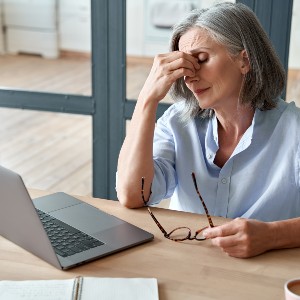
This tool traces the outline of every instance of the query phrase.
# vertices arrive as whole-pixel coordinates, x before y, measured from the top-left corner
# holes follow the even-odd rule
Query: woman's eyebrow
[[[203,52],[206,52],[211,50],[211,48],[205,47],[201,47],[199,48],[198,48],[190,50],[190,54],[192,55],[199,54]]]

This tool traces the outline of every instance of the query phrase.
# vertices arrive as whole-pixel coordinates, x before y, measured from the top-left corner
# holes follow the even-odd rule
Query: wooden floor
[[[91,117],[68,114],[42,112],[16,109],[0,108],[0,165],[16,171],[22,176],[26,185],[31,188],[44,189],[84,195],[92,193],[92,173],[91,163],[92,159],[91,124]],[[65,57],[55,60],[47,60],[36,56],[21,55],[17,56],[0,56],[0,87],[28,89],[38,91],[42,91],[77,94],[91,95],[90,59],[82,57]],[[127,63],[127,98],[136,98],[151,67],[152,59],[129,59]],[[300,71],[292,70],[289,73],[289,78],[287,99],[297,100],[300,106],[300,88],[297,83],[300,79]]]
[[[22,175],[25,183],[28,187],[58,191],[72,192],[80,195],[91,194],[92,189],[91,182],[91,148],[91,117],[85,116],[41,112],[2,108],[0,111],[1,127],[0,132],[0,164],[17,172]]]

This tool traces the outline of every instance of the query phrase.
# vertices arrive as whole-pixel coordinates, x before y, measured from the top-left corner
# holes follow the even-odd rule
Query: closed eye
[[[204,63],[208,61],[208,57],[207,59],[201,60],[199,58],[198,63],[201,64],[199,63]]]
[[[198,63],[203,63],[207,62],[209,58],[208,53],[200,53],[198,56]]]

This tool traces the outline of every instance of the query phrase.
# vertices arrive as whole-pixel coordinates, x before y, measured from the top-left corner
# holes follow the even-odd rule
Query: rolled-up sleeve
[[[158,121],[155,130],[154,137],[153,150],[154,172],[154,176],[151,189],[152,193],[149,200],[149,204],[153,204],[158,203],[163,199],[171,197],[173,193],[177,183],[177,179],[175,167],[175,146],[174,136],[170,124],[170,120],[174,113],[175,107],[171,106]]]

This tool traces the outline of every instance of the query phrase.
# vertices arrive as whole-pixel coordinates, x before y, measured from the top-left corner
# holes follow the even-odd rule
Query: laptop
[[[45,196],[32,200],[19,174],[0,166],[0,235],[60,269],[65,270],[114,253],[152,240],[154,236],[150,233],[127,222],[104,212],[80,200],[62,192]]]

